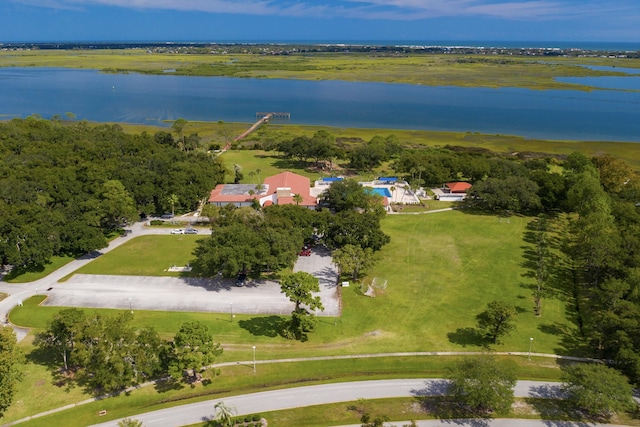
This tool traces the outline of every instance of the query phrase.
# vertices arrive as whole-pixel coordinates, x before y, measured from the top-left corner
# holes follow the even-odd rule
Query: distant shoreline
[[[72,48],[105,49],[159,47],[248,46],[282,46],[338,47],[353,48],[408,48],[418,50],[438,49],[443,50],[468,49],[488,50],[495,49],[538,50],[551,52],[558,51],[568,54],[579,52],[612,52],[627,53],[640,52],[640,42],[618,41],[614,42],[590,41],[536,41],[474,40],[290,40],[286,41],[272,40],[92,40],[60,40],[48,41],[42,40],[20,41],[0,41],[0,49],[25,48],[52,49],[68,49]]]

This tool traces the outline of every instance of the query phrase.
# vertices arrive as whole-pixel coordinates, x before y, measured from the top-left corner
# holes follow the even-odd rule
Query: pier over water
[[[290,112],[257,112],[256,117],[257,121],[247,130],[240,135],[235,138],[233,142],[239,141],[247,136],[254,131],[263,124],[268,122],[273,119],[286,120],[290,120]],[[228,144],[225,149],[229,148],[230,144]]]

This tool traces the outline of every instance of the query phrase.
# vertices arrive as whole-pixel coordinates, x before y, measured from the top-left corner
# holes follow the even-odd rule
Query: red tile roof
[[[466,193],[468,189],[472,187],[472,185],[466,182],[449,182],[451,183],[446,183],[445,186],[449,189],[451,193]]]
[[[317,199],[310,195],[310,179],[306,177],[288,171],[268,177],[263,182],[270,187],[267,194],[272,194],[277,193],[278,188],[291,188],[291,196],[287,197],[279,197],[276,204],[293,204],[297,203],[293,199],[293,194],[300,194],[303,200],[299,205],[306,206],[315,206],[317,203]]]

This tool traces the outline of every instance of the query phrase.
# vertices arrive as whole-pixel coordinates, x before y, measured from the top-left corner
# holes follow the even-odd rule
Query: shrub
[[[151,220],[150,223],[151,226],[156,226],[165,224],[164,223],[164,221],[160,220]]]
[[[260,421],[261,419],[261,415],[259,414],[255,414],[252,416],[252,420],[255,421]]]

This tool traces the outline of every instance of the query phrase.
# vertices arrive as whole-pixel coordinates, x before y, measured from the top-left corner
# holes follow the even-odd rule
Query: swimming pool
[[[391,192],[386,188],[371,188],[372,192],[381,196],[391,198]]]

